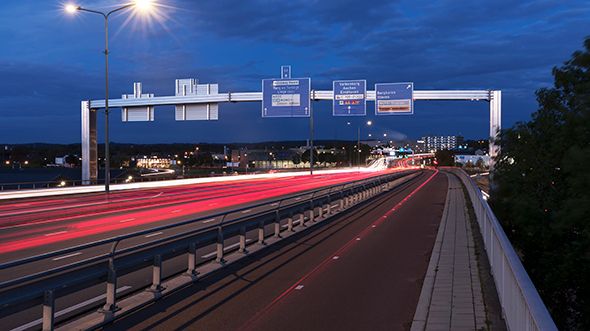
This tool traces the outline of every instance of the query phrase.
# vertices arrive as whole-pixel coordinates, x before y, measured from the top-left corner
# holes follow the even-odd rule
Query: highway
[[[0,261],[4,262],[130,232],[203,216],[213,213],[299,192],[384,174],[384,172],[352,172],[336,174],[243,180],[163,188],[115,192],[110,194],[88,194],[6,201],[0,204]],[[64,255],[0,272],[0,278],[6,280],[64,265],[104,253],[110,249],[110,245]],[[104,285],[89,288],[83,292],[64,297],[57,301],[58,316],[66,317],[70,314],[94,306],[104,299]],[[119,281],[119,293],[126,293],[134,291],[150,283],[149,272],[140,271],[121,277]],[[39,316],[34,310],[27,310],[0,321],[9,329],[23,330],[28,328],[22,326],[39,326],[39,320],[31,320],[31,316]],[[173,259],[167,263],[163,276],[172,275],[185,267],[185,259]],[[126,243],[129,247],[143,241],[147,242],[173,233],[154,232]],[[214,247],[206,247],[198,250],[199,261],[206,262],[214,257]],[[227,249],[232,249],[236,244],[235,240],[228,240]],[[248,242],[256,240],[253,234],[249,234]],[[183,230],[179,227],[174,233]]]
[[[45,252],[141,229],[148,229],[157,225],[172,223],[246,205],[250,203],[334,184],[380,175],[385,172],[350,172],[352,173],[289,177],[270,179],[254,179],[164,188],[116,192],[109,194],[91,194],[16,200],[0,204],[0,212],[3,216],[0,228],[0,246],[4,252],[1,259],[5,261],[41,252]],[[431,171],[423,171],[420,175],[393,193],[389,193],[387,198],[381,197],[369,205],[350,212],[350,216],[337,216],[344,219],[333,222],[335,228],[352,229],[392,212],[386,208],[401,201],[407,203],[415,199],[403,200],[418,187],[423,191],[421,185],[432,176]],[[57,301],[57,319],[66,318],[72,314],[95,306],[104,300],[104,285],[89,288],[83,292],[70,295]],[[42,271],[48,268],[64,265],[106,252],[110,246],[74,253],[11,269],[9,274],[3,271],[1,277],[7,279]],[[120,293],[130,293],[150,283],[150,270],[143,270],[120,277],[117,288]],[[0,321],[10,329],[25,330],[39,325],[40,320],[31,320],[31,316],[38,316],[33,308]],[[185,269],[185,258],[179,257],[166,262],[164,277],[170,276]],[[214,256],[214,246],[200,248],[197,253],[201,262],[210,261]],[[146,242],[168,234],[160,232],[154,232],[132,241],[128,245],[138,244],[138,240]],[[237,244],[235,237],[227,242],[226,249],[233,249]],[[248,242],[256,241],[255,233],[249,233]],[[337,240],[328,235],[323,241]],[[339,229],[335,234],[335,238],[341,238]],[[423,262],[428,263],[424,254]],[[313,266],[313,262],[303,264]],[[415,292],[419,293],[419,283]],[[174,233],[183,230],[179,227]],[[328,252],[322,249],[321,255]]]
[[[323,330],[328,329],[351,330],[401,330],[409,328],[420,293],[421,286],[443,210],[447,189],[447,176],[428,170],[406,184],[348,212],[338,215],[318,229],[309,232],[303,231],[300,235],[247,258],[213,276],[205,278],[197,284],[163,299],[157,303],[120,320],[105,328],[111,330],[179,330],[184,329],[207,330]]]
[[[24,257],[130,232],[198,217],[213,212],[268,199],[335,184],[348,182],[382,174],[384,172],[350,172],[346,173],[240,180],[228,182],[200,184],[163,188],[113,192],[109,194],[100,193],[42,198],[10,200],[0,203],[0,263]]]

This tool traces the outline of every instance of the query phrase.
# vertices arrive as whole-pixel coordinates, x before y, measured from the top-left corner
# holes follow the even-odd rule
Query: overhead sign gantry
[[[352,106],[358,104],[360,93],[352,93],[363,90],[361,85],[358,90],[351,90],[352,96],[346,96],[342,88],[336,88],[332,90],[312,90],[310,78],[292,79],[290,65],[288,69],[281,69],[281,76],[288,74],[286,78],[265,80],[263,89],[271,88],[273,92],[266,99],[263,92],[229,92],[219,93],[218,84],[200,84],[194,79],[176,79],[176,92],[174,96],[158,96],[142,93],[140,83],[134,83],[134,94],[124,95],[119,99],[109,99],[109,107],[123,109],[123,121],[153,121],[155,117],[154,110],[157,106],[175,106],[175,118],[180,121],[191,120],[217,120],[219,116],[218,104],[224,102],[262,102],[263,117],[309,117],[312,111],[311,101],[326,100],[334,102],[342,100],[355,100],[347,105],[343,104],[344,109],[338,109],[338,112],[351,110],[350,115],[356,115]],[[395,83],[391,84],[375,84],[375,90],[365,91],[365,101],[376,101],[376,114],[413,114],[415,100],[455,100],[488,101],[490,105],[489,110],[489,131],[490,141],[489,154],[492,158],[497,155],[499,148],[494,141],[501,127],[501,90],[413,90],[413,83]],[[81,102],[82,146],[82,179],[85,184],[96,182],[98,173],[96,115],[98,110],[105,107],[105,100],[93,100]]]

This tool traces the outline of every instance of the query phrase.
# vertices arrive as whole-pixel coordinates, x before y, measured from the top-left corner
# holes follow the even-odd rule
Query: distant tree
[[[587,169],[590,159],[590,37],[584,41],[585,50],[574,53],[563,66],[553,69],[554,87],[541,89],[536,92],[539,107],[529,122],[519,123],[501,133],[499,140],[502,148],[496,159],[491,203],[511,241],[518,251],[527,270],[560,329],[569,330],[590,330],[590,189],[590,173]]]
[[[485,165],[483,160],[480,156],[480,158],[478,158],[475,164],[475,168],[476,167],[480,169],[484,169],[485,167]]]
[[[321,164],[325,163],[327,159],[327,154],[324,152],[320,153],[319,152],[318,158],[318,162]]]
[[[74,155],[70,154],[65,157],[65,163],[70,164],[75,166],[80,164],[79,159],[76,155]]]
[[[445,150],[440,150],[435,152],[435,157],[438,162],[439,167],[440,166],[453,166],[454,164],[454,153],[447,149],[443,149]]]
[[[326,163],[333,163],[337,162],[338,159],[335,153],[331,152],[332,153],[326,153],[325,160]]]
[[[201,166],[212,166],[213,164],[213,158],[210,152],[200,152],[196,157],[196,165]]]
[[[310,150],[308,149],[302,154],[301,159],[302,161],[306,163],[310,162]],[[318,162],[318,154],[317,150],[314,149],[314,164]]]
[[[297,165],[301,163],[301,156],[297,153],[296,153],[292,155],[292,160],[293,164]]]

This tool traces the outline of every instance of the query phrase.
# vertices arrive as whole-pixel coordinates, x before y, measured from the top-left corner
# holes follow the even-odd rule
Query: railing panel
[[[463,170],[454,169],[453,171],[462,181],[468,191],[474,211],[476,212],[477,220],[484,242],[485,249],[487,254],[505,320],[509,330],[557,330],[556,326],[514,249],[486,200],[483,197],[479,188]]]

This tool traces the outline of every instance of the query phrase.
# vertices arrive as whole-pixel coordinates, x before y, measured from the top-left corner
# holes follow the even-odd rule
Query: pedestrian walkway
[[[441,222],[431,256],[411,330],[415,331],[430,330],[487,330],[486,321],[486,309],[484,303],[474,244],[474,240],[469,221],[462,185],[458,178],[447,172],[449,186],[444,211]]]

